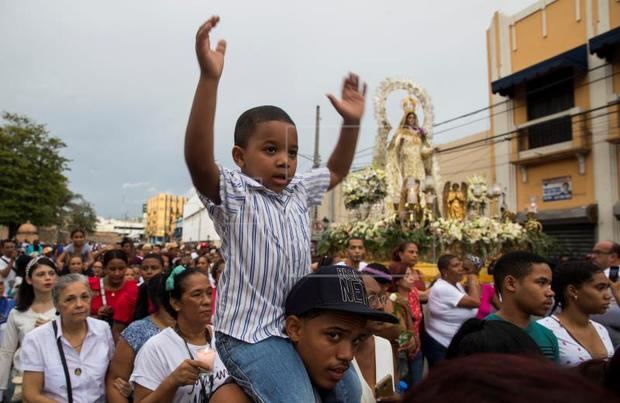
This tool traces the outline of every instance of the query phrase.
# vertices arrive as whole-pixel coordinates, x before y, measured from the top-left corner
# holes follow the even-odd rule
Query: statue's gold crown
[[[415,112],[417,104],[417,102],[415,98],[411,96],[407,96],[401,103],[401,105],[405,113],[411,112]]]

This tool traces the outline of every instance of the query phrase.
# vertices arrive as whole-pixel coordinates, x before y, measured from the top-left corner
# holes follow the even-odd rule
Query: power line
[[[506,101],[501,101],[483,108],[478,109],[453,118],[448,119],[442,122],[434,124],[433,127],[437,127],[467,117],[472,116],[476,114],[507,103],[512,100],[504,100]],[[568,80],[571,80],[577,77],[577,73],[574,73],[572,76],[552,82],[546,85],[536,89],[526,92],[526,95],[531,95],[549,88],[553,86]],[[610,65],[606,62],[605,64],[589,69],[584,72],[586,74],[601,68]]]

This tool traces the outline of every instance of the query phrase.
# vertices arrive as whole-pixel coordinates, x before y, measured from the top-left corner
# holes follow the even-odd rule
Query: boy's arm
[[[360,86],[359,77],[352,73],[343,81],[342,99],[338,100],[332,95],[327,95],[337,112],[343,117],[343,123],[338,141],[328,161],[327,166],[331,174],[329,189],[331,189],[340,183],[347,175],[350,169],[353,159],[359,133],[360,122],[364,112],[366,88],[367,89],[366,83]]]
[[[196,36],[196,51],[200,69],[200,77],[193,102],[185,137],[185,159],[194,185],[198,191],[216,204],[220,204],[219,187],[219,170],[214,157],[214,123],[218,82],[222,74],[226,45],[225,41],[219,41],[215,50],[211,50],[209,34],[219,21],[219,17],[214,16],[205,22],[199,29]]]

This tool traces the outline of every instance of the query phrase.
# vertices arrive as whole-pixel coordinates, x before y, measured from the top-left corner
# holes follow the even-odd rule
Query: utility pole
[[[320,128],[320,106],[318,105],[316,106],[315,127],[315,145],[314,149],[313,168],[318,168],[320,164],[319,144]]]
[[[320,106],[318,105],[316,106],[315,125],[315,140],[313,162],[313,168],[318,168],[320,165],[319,142],[320,132]],[[312,213],[312,226],[314,229],[314,225],[318,218],[318,206],[314,206]]]

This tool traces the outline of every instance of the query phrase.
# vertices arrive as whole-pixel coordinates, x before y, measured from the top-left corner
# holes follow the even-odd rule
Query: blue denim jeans
[[[230,374],[235,380],[254,401],[269,403],[275,402],[289,403],[293,402],[312,403],[318,399],[302,360],[289,340],[281,337],[271,337],[254,344],[244,342],[224,334],[216,332],[216,348],[221,359]],[[323,397],[323,403],[359,403],[361,396],[361,383],[355,370],[351,366],[344,377],[328,395]]]
[[[424,364],[424,356],[421,350],[409,361],[409,381],[408,383],[410,387],[414,387],[421,382],[423,378]]]
[[[424,331],[422,335],[422,348],[424,355],[428,361],[429,369],[444,359],[447,351],[447,348],[442,345],[434,339],[425,331]]]

